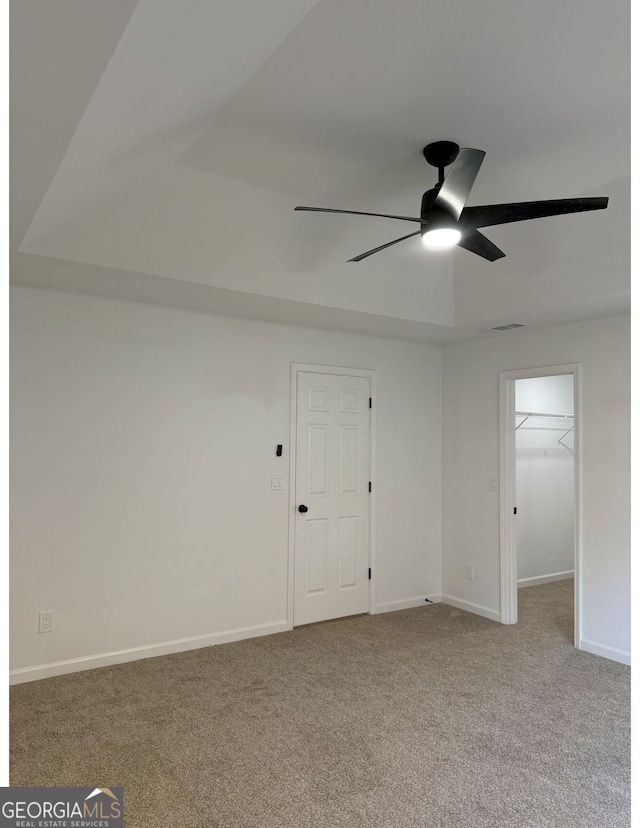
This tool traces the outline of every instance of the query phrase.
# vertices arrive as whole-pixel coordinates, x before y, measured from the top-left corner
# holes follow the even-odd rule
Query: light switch
[[[272,490],[284,490],[284,476],[272,476],[271,485]]]
[[[490,476],[489,481],[490,490],[493,491],[498,491],[498,480],[497,476]]]

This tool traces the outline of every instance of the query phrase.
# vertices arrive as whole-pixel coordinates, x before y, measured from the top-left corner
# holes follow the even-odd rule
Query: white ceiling
[[[69,0],[36,0],[12,4],[12,278],[17,282],[290,323],[440,342],[474,336],[478,329],[514,320],[535,326],[624,312],[629,302],[629,7],[623,0],[483,0],[269,0],[116,0],[91,5]],[[491,264],[463,250],[426,252],[415,238],[354,265],[345,259],[411,231],[401,221],[294,213],[295,204],[417,215],[422,192],[433,184],[437,173],[421,157],[423,144],[444,138],[487,152],[469,204],[609,194],[609,210],[488,228],[485,234],[506,251],[506,258]]]

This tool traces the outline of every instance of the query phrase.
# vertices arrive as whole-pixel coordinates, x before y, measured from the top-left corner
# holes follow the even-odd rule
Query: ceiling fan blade
[[[461,240],[458,242],[458,246],[478,255],[487,260],[492,262],[500,258],[505,257],[505,253],[486,237],[477,230],[471,230],[463,236]]]
[[[457,220],[458,220],[464,208],[486,153],[480,150],[469,148],[462,148],[453,162],[441,186],[434,202],[434,208],[443,208]]]
[[[297,206],[293,209],[296,211],[307,211],[346,214],[380,217],[406,221],[421,222],[422,218],[402,216],[355,211],[313,207]]]
[[[582,198],[538,201],[468,207],[464,209],[463,219],[469,226],[477,228],[533,219],[537,218],[567,214],[577,212],[604,209],[608,206],[608,197],[595,197],[593,198]]]
[[[420,235],[420,231],[416,231],[390,242],[377,247],[355,257],[347,261],[350,262],[358,262],[369,256],[398,243],[413,236]]]

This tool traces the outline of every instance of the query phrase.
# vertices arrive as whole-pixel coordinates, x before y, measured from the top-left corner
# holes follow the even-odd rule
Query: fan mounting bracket
[[[424,147],[423,154],[426,160],[430,165],[440,169],[450,165],[456,158],[460,149],[459,145],[453,142],[447,141],[439,141],[431,143]]]

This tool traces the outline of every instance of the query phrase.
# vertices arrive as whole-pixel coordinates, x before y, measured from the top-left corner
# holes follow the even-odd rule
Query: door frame
[[[369,502],[369,566],[373,572],[369,584],[369,614],[376,614],[375,594],[376,574],[375,563],[376,469],[376,371],[372,369],[364,369],[341,366],[318,365],[293,362],[291,366],[290,440],[289,445],[289,512],[288,557],[287,622],[288,629],[294,629],[294,594],[296,494],[297,424],[297,407],[298,373],[305,372],[333,375],[370,378],[370,395],[373,401],[370,411],[370,478],[372,485]]]
[[[500,420],[499,428],[500,442],[500,606],[501,624],[513,624],[517,622],[518,605],[517,594],[517,555],[513,509],[516,505],[515,390],[515,380],[562,375],[573,375],[574,411],[574,647],[581,649],[581,612],[582,514],[582,413],[581,390],[581,363],[559,365],[500,372],[499,377]]]

